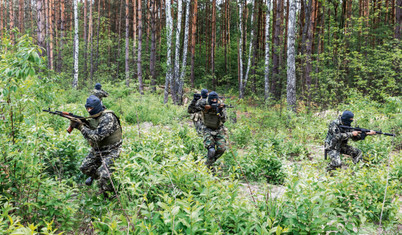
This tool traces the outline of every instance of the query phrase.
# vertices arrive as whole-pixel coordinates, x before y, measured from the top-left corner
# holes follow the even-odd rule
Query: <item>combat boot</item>
[[[93,181],[92,177],[90,177],[86,179],[85,183],[87,186],[91,186]]]
[[[212,147],[208,149],[207,162],[206,160],[205,165],[209,168],[211,168],[212,165],[215,161],[215,148]]]

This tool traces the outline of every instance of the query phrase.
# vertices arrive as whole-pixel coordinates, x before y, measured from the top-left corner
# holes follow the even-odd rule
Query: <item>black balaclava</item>
[[[103,111],[104,109],[102,103],[98,97],[94,95],[91,95],[87,100],[85,106],[86,108],[91,107],[92,109],[89,113],[90,115],[94,115],[99,113]]]
[[[101,86],[102,87],[100,83],[96,83],[95,88],[97,90],[101,90]]]
[[[208,97],[208,101],[209,105],[212,105],[214,103],[216,104],[219,98],[218,94],[214,91],[210,92],[210,93]],[[215,102],[212,101],[212,99],[217,99],[217,101]]]
[[[349,120],[354,117],[354,115],[351,111],[345,110],[347,111],[344,111],[341,117],[341,120],[343,124],[347,126],[351,126],[351,124],[353,121],[354,120]]]
[[[208,90],[206,89],[202,89],[201,93],[201,97],[205,99],[206,98],[208,97]]]

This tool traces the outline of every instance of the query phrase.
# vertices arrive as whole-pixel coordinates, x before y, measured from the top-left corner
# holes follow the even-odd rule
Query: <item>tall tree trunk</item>
[[[125,41],[125,68],[126,82],[126,86],[129,87],[130,70],[129,69],[129,0],[126,0],[126,4],[125,9],[126,7],[126,12],[125,17],[126,21],[125,30],[126,28]]]
[[[217,83],[215,75],[215,56],[216,38],[216,0],[212,0],[212,24],[211,47],[211,61],[212,79],[213,89],[216,90]]]
[[[186,18],[185,25],[184,40],[182,60],[182,66],[179,80],[178,97],[179,104],[182,104],[183,89],[185,73],[186,73],[187,58],[188,44],[189,29],[190,13],[190,0],[186,0],[186,12],[185,14]]]
[[[270,58],[269,51],[269,40],[270,12],[271,11],[270,6],[270,0],[267,0],[266,2],[267,8],[265,9],[267,9],[265,21],[265,61],[264,80],[264,96],[265,100],[268,100],[269,98],[270,93],[269,90],[269,58]]]
[[[117,53],[116,60],[117,65],[116,70],[116,79],[120,78],[119,77],[120,71],[120,65],[121,47],[121,18],[122,12],[123,0],[120,1],[119,10],[118,19],[115,19],[118,21],[116,21],[118,33]],[[139,10],[140,12],[142,11],[140,10]],[[140,1],[142,0],[137,0]],[[140,7],[140,2],[139,5]]]
[[[138,13],[138,48],[137,67],[137,75],[139,83],[139,91],[142,96],[144,94],[143,89],[142,69],[141,59],[142,57],[142,13],[141,0],[138,0],[138,9],[137,7]]]
[[[239,48],[238,56],[239,72],[238,70],[239,78],[239,98],[241,98],[241,100],[244,96],[243,91],[243,61],[242,57],[243,51],[243,21],[242,23],[243,16],[242,1],[240,0],[239,3],[239,28],[240,32],[239,43],[238,49]]]
[[[78,65],[79,47],[79,42],[78,31],[79,27],[78,20],[78,0],[73,0],[74,2],[74,24],[75,28],[74,33],[74,77],[72,85],[74,89],[77,89],[78,83]]]
[[[166,15],[166,19],[167,39],[167,54],[166,71],[165,86],[164,97],[164,101],[165,105],[168,102],[169,86],[173,81],[172,80],[172,76],[171,55],[172,36],[173,26],[173,22],[171,14],[171,4],[170,0],[165,0],[166,7],[165,11]],[[173,89],[171,92],[173,93]]]
[[[97,30],[97,39],[96,54],[95,59],[96,57],[95,65],[95,69],[94,67],[95,73],[98,69],[98,66],[100,58],[99,55],[99,48],[100,32],[100,28],[101,20],[100,22],[101,14],[101,10],[100,12],[101,6],[100,4],[101,0],[98,0],[98,13]]]
[[[151,44],[150,63],[151,85],[151,90],[152,92],[156,92],[156,73],[155,69],[156,57],[156,1],[154,0],[150,0],[150,9],[151,31]]]
[[[19,0],[19,29],[21,34],[24,34],[24,0]]]
[[[255,0],[252,0],[251,5],[252,3],[251,22],[251,31],[249,48],[248,59],[247,67],[246,72],[244,79],[244,82],[241,89],[242,89],[242,93],[241,91],[242,97],[239,98],[244,98],[245,89],[247,85],[249,73],[251,65],[251,61],[254,45],[253,46],[254,28],[253,22],[254,18],[254,8]]]
[[[195,50],[196,38],[197,20],[198,1],[199,0],[194,0],[193,3],[193,8],[192,15],[193,13],[192,24],[192,28],[191,53],[191,77],[190,75],[191,83],[191,87],[194,88],[195,86],[194,78],[195,76],[194,68],[195,66]]]
[[[84,14],[83,18],[84,22],[84,33],[83,37],[85,42],[84,51],[84,62],[83,60],[84,66],[83,77],[86,78],[87,74],[87,53],[88,49],[87,30],[87,11],[88,7],[87,4],[88,0],[83,0],[84,2]]]
[[[61,13],[60,18],[60,47],[58,55],[58,66],[57,71],[60,72],[61,72],[62,66],[62,53],[64,46],[64,36],[65,18],[65,0],[60,0]]]
[[[53,55],[53,16],[52,12],[53,6],[53,0],[49,0],[48,7],[48,11],[49,29],[49,56],[50,54],[49,61],[50,69],[53,70],[54,70]]]
[[[93,85],[94,81],[93,82],[94,71],[94,67],[93,58],[94,60],[93,47],[93,8],[94,2],[90,1],[89,6],[90,7],[89,26],[88,40],[90,44],[90,80],[91,86]]]
[[[37,28],[38,28],[37,32],[37,36],[38,44],[41,50],[41,55],[44,56],[45,50],[44,52],[45,46],[45,26],[44,9],[43,0],[38,0],[36,1],[37,13]]]
[[[289,109],[296,113],[296,82],[295,59],[295,38],[296,16],[296,8],[297,4],[296,0],[290,0],[290,9],[288,17],[288,26],[287,49],[287,101]]]
[[[133,0],[133,59],[134,63],[136,62],[137,54],[137,0]],[[133,69],[133,79],[135,82],[137,78],[137,74],[135,71],[135,66]]]
[[[280,99],[280,73],[279,75],[280,69],[280,58],[281,46],[280,39],[281,23],[282,5],[282,1],[285,1],[283,0],[276,0],[276,17],[274,17],[275,21],[275,26],[273,38],[274,42],[273,49],[273,61],[272,82],[272,88],[275,99],[278,100]]]
[[[14,0],[10,0],[9,5],[10,23],[10,32],[11,40],[14,41],[14,32],[13,34],[12,30],[14,27],[14,20],[15,22],[14,16],[13,1]]]
[[[395,23],[395,38],[400,40],[402,39],[401,34],[402,36],[402,0],[396,0],[396,6]]]
[[[174,76],[173,81],[174,79],[173,86],[172,85],[171,88],[173,102],[176,104],[179,103],[177,94],[178,95],[179,78],[180,50],[180,40],[182,13],[182,0],[178,0],[178,7],[176,31],[176,36],[175,57]]]
[[[2,39],[3,37],[3,32],[4,22],[3,9],[4,11],[3,6],[3,0],[0,0],[0,35]]]
[[[315,18],[315,13],[311,14],[309,25],[309,29],[307,33],[306,49],[305,53],[306,59],[305,72],[306,90],[308,99],[310,100],[311,95],[310,93],[310,89],[312,80],[311,76],[312,68],[312,54],[313,40],[313,36],[314,30],[313,30]],[[310,0],[313,2],[311,10],[311,12],[315,12],[315,1],[317,0]]]

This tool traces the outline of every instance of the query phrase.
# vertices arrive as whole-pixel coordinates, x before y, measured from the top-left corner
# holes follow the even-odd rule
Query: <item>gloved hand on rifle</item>
[[[201,98],[201,94],[196,93],[193,95],[194,99],[195,100],[199,100]]]
[[[80,130],[83,124],[83,123],[80,119],[76,118],[72,119],[70,119],[70,126],[73,128]]]

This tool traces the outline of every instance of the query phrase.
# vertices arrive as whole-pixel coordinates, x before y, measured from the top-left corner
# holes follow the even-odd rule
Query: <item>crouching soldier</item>
[[[113,190],[111,182],[111,167],[113,166],[114,162],[119,156],[121,150],[122,140],[122,130],[119,118],[115,115],[113,111],[105,110],[99,98],[93,95],[91,95],[87,100],[85,106],[90,115],[89,121],[89,126],[83,125],[83,123],[72,121],[71,125],[75,128],[81,131],[85,139],[89,142],[92,147],[91,151],[84,160],[80,168],[81,171],[89,177],[85,182],[86,185],[90,186],[94,180],[99,180],[100,192],[107,196],[105,193],[108,191],[112,192]]]
[[[213,91],[208,96],[207,102],[198,102],[196,109],[202,112],[202,117],[204,125],[203,135],[204,139],[204,146],[208,151],[206,164],[209,169],[212,165],[219,157],[221,157],[227,148],[226,144],[224,124],[227,118],[225,107],[219,97],[217,93]]]
[[[188,108],[188,113],[192,114],[191,115],[191,119],[193,120],[193,123],[198,135],[202,135],[204,126],[203,123],[201,115],[202,115],[201,111],[197,110],[196,107],[197,103],[201,102],[206,103],[206,102],[208,95],[208,91],[207,89],[203,89],[201,92],[201,94],[194,94],[194,97],[190,104]]]
[[[350,111],[345,111],[338,118],[330,123],[327,135],[325,141],[325,154],[329,154],[331,161],[327,168],[327,172],[341,167],[342,162],[341,161],[340,154],[345,154],[350,155],[353,159],[354,164],[358,163],[362,158],[362,150],[358,149],[347,144],[349,139],[352,139],[353,141],[364,140],[367,135],[374,135],[377,133],[374,131],[366,132],[354,131],[351,132],[347,129],[340,126],[350,126],[353,121],[354,114]]]
[[[91,94],[97,96],[102,102],[102,98],[107,97],[110,95],[105,91],[102,89],[102,85],[100,83],[96,83],[96,86],[95,84],[94,90],[92,90]]]

